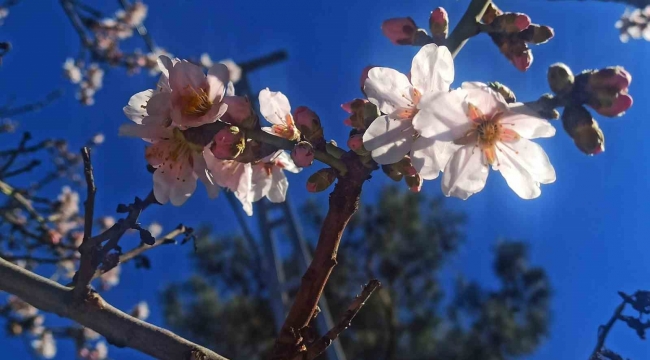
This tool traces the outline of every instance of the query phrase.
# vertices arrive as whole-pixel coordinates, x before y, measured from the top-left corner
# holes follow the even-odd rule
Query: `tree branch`
[[[480,21],[488,6],[491,2],[491,0],[472,0],[465,13],[448,38],[446,44],[453,57],[455,57],[465,44],[469,38],[479,34],[479,29],[478,24]]]
[[[120,347],[129,347],[149,355],[157,359],[170,360],[227,360],[227,359],[207,349],[178,336],[171,332],[137,319],[121,311],[106,303],[100,296],[95,294],[94,301],[76,305],[72,302],[72,290],[52,281],[17,266],[0,258],[0,290],[13,294],[34,306],[46,312],[56,313],[60,316],[68,318],[105,336],[109,342]]]
[[[306,353],[299,354],[292,360],[313,360],[323,353],[342,332],[351,326],[351,322],[375,290],[381,286],[381,284],[378,280],[374,279],[364,286],[362,291],[354,300],[337,324],[322,337],[309,346]]]
[[[606,339],[610,331],[617,320],[623,311],[627,303],[625,300],[615,309],[614,313],[608,322],[604,326],[600,326],[598,330],[598,338],[597,343],[592,353],[588,359],[597,359],[597,354],[603,347]]]
[[[319,238],[311,264],[303,276],[293,304],[286,318],[274,347],[272,359],[291,359],[294,354],[304,350],[303,340],[300,334],[300,330],[306,327],[312,318],[325,286],[333,269],[337,262],[336,258],[339,244],[344,230],[349,221],[358,208],[359,200],[363,183],[369,178],[371,170],[363,166],[356,154],[349,152],[341,159],[346,165],[348,171],[345,176],[340,176],[329,200],[329,209],[322,226]]]

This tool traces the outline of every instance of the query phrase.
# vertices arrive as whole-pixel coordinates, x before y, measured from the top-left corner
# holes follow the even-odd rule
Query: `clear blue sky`
[[[605,322],[619,301],[616,292],[650,288],[649,201],[647,154],[650,148],[642,136],[648,129],[650,74],[646,69],[650,53],[650,43],[639,41],[622,44],[613,25],[625,8],[621,5],[596,2],[562,2],[502,0],[497,3],[502,9],[528,13],[534,22],[554,26],[557,35],[550,43],[534,48],[535,62],[526,74],[509,65],[486,35],[472,40],[456,59],[456,81],[499,81],[510,86],[521,100],[533,100],[546,91],[546,68],[557,60],[567,63],[574,71],[621,64],[633,74],[631,93],[636,103],[624,118],[598,119],[606,137],[606,152],[593,158],[582,155],[560,128],[556,137],[541,141],[557,171],[557,183],[543,186],[541,198],[524,202],[513,193],[498,174],[492,174],[485,190],[466,201],[451,199],[448,204],[469,214],[466,243],[446,272],[450,279],[457,271],[488,284],[492,283],[490,251],[499,237],[527,240],[531,244],[532,262],[548,269],[554,290],[551,336],[531,359],[586,359],[595,344],[597,326]],[[213,59],[230,58],[242,61],[283,48],[291,54],[287,62],[251,75],[253,88],[267,87],[284,92],[294,107],[307,104],[321,116],[328,136],[344,143],[347,130],[340,125],[345,115],[338,105],[358,96],[358,72],[369,63],[407,71],[416,48],[392,46],[381,34],[380,25],[385,18],[411,15],[421,27],[426,27],[429,11],[438,6],[446,7],[454,24],[461,16],[468,1],[396,1],[392,0],[236,1],[231,2],[152,0],[146,24],[157,42],[177,56],[186,57],[208,52]],[[144,169],[143,142],[117,137],[117,127],[126,120],[121,110],[132,94],[152,86],[155,80],[145,75],[127,77],[122,69],[109,70],[94,107],[81,107],[74,98],[74,87],[63,78],[61,67],[66,57],[77,55],[78,39],[56,1],[23,3],[13,9],[8,20],[0,29],[0,39],[12,41],[14,48],[0,68],[0,102],[14,94],[18,102],[36,100],[55,88],[66,88],[65,97],[41,112],[21,116],[21,130],[30,130],[36,139],[48,137],[67,137],[75,148],[94,133],[104,132],[108,141],[94,154],[98,214],[112,215],[117,203],[146,195],[151,186],[151,177]],[[140,300],[147,300],[152,306],[151,322],[162,324],[157,292],[167,284],[190,275],[186,253],[192,249],[169,246],[150,253],[154,265],[151,271],[136,270],[131,263],[124,267],[121,286],[105,294],[108,301],[126,311]],[[226,231],[237,231],[225,198],[208,201],[203,187],[180,209],[169,205],[150,210],[142,217],[145,224],[156,218],[169,229],[182,222],[193,227],[208,220]],[[637,339],[633,331],[617,325],[606,344],[635,360],[648,358],[650,344]],[[14,360],[30,356],[20,340],[0,340],[0,352]],[[310,169],[290,178],[289,196],[296,201],[305,196],[304,185]],[[379,186],[389,181],[377,175],[365,189],[364,200],[372,201]],[[113,359],[146,359],[135,351],[109,348]],[[74,355],[71,343],[59,342],[59,359],[71,359]],[[425,183],[424,192],[440,195],[439,181]],[[122,240],[125,248],[138,242],[133,238]],[[47,321],[58,322],[52,314]]]

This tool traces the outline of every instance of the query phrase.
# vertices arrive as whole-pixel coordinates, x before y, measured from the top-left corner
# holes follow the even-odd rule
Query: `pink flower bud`
[[[554,37],[554,31],[551,27],[540,25],[535,24],[531,24],[530,26],[520,33],[520,38],[525,41],[530,43],[537,44],[541,44],[545,43]]]
[[[394,44],[399,45],[412,45],[417,31],[417,26],[413,20],[409,17],[405,18],[393,18],[384,21],[382,25],[382,31],[387,38]]]
[[[221,118],[222,121],[233,125],[244,127],[249,127],[253,113],[249,99],[244,96],[225,96],[223,102],[229,106],[226,112]]]
[[[296,166],[301,167],[307,167],[312,165],[315,156],[314,151],[312,145],[308,142],[303,141],[296,144],[291,152],[291,157]]]
[[[592,88],[604,88],[606,87],[613,88],[620,91],[624,90],[628,88],[632,80],[631,74],[622,67],[620,65],[599,70],[589,75],[589,86]]]
[[[336,179],[337,173],[335,169],[329,168],[325,168],[319,170],[315,173],[310,176],[307,182],[307,190],[310,192],[319,192],[324,190],[328,188]]]
[[[619,94],[613,98],[605,100],[604,101],[602,97],[600,102],[601,106],[592,106],[599,114],[610,117],[615,117],[623,115],[633,104],[633,100],[631,96],[627,94]]]
[[[531,20],[529,16],[528,15],[519,13],[520,14],[516,14],[516,16],[513,23],[514,23],[515,27],[520,31],[522,31],[527,28],[531,25]]]
[[[321,123],[320,119],[316,113],[307,107],[303,106],[299,106],[294,112],[293,116],[296,124],[301,133],[302,133],[309,138],[309,134],[313,134],[321,130]]]
[[[430,17],[429,21],[429,25],[432,37],[438,42],[442,42],[447,37],[448,33],[448,21],[449,23],[448,15],[445,9],[441,7],[439,7],[432,11]]]
[[[347,144],[350,149],[356,152],[363,150],[363,135],[361,134],[355,134],[357,135],[353,135],[348,139]]]
[[[527,71],[527,70],[531,65],[533,61],[533,56],[531,51],[530,50],[526,50],[526,51],[520,54],[512,56],[511,61],[516,68],[521,71]]]
[[[213,143],[210,149],[213,154],[217,159],[228,160],[234,159],[241,154],[245,147],[245,139],[242,132],[235,126],[226,127],[217,132],[213,139]]]
[[[344,120],[344,124],[358,129],[362,130],[366,128],[365,121],[366,104],[370,104],[368,100],[364,99],[355,99],[347,103],[342,104],[341,106],[343,110],[351,114],[348,118]]]
[[[416,176],[409,176],[405,177],[405,181],[410,190],[415,193],[419,193],[421,190],[423,181],[422,177],[418,174],[414,175]]]

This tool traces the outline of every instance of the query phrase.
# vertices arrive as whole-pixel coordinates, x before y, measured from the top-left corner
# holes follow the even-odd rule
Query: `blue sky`
[[[558,182],[543,187],[540,199],[523,201],[509,189],[499,173],[492,173],[485,190],[466,201],[450,199],[447,204],[468,214],[467,242],[445,272],[451,280],[458,271],[487,284],[495,282],[491,274],[491,250],[499,238],[524,239],[531,244],[532,262],[547,268],[554,290],[551,336],[531,359],[586,359],[595,344],[597,327],[608,319],[619,300],[616,292],[650,288],[650,254],[647,236],[650,232],[649,212],[646,156],[650,150],[641,134],[650,128],[645,116],[650,110],[646,95],[650,89],[650,74],[646,70],[650,53],[650,43],[639,41],[622,44],[613,25],[625,8],[612,3],[503,0],[497,4],[506,11],[526,12],[534,22],[555,27],[556,37],[547,44],[534,47],[535,62],[527,73],[519,72],[504,59],[486,35],[472,39],[456,59],[456,86],[463,81],[499,81],[513,88],[520,100],[533,100],[547,91],[546,68],[561,60],[575,71],[621,64],[634,75],[630,91],[636,103],[624,118],[611,119],[597,118],[606,136],[606,153],[587,158],[576,149],[559,124],[557,137],[540,140],[556,169]],[[360,95],[358,80],[361,69],[369,63],[407,71],[417,48],[392,46],[380,31],[381,21],[389,17],[411,16],[424,28],[433,7],[445,6],[453,24],[462,16],[468,1],[314,0],[217,2],[206,0],[184,1],[160,0],[151,2],[146,24],[157,42],[179,57],[197,56],[206,51],[213,59],[230,58],[241,62],[282,48],[289,52],[289,60],[249,76],[255,90],[267,87],[286,94],[294,107],[308,105],[321,116],[327,137],[345,142],[347,130],[341,124],[346,115],[338,105]],[[57,88],[65,88],[66,96],[43,111],[20,117],[21,130],[30,130],[35,138],[64,137],[76,148],[98,131],[106,134],[107,141],[93,156],[98,189],[96,214],[114,215],[115,205],[146,194],[151,187],[151,177],[144,169],[143,142],[117,137],[117,127],[126,120],[121,110],[132,94],[151,87],[155,80],[145,75],[127,77],[122,69],[110,69],[92,107],[81,107],[74,98],[75,89],[63,77],[61,67],[65,58],[78,52],[78,39],[57,1],[34,4],[23,3],[13,9],[5,25],[0,28],[0,39],[12,41],[14,48],[0,67],[0,102],[14,94],[18,103],[34,100]],[[137,270],[130,264],[124,267],[121,286],[105,294],[108,301],[126,311],[141,299],[152,304],[151,322],[162,324],[157,297],[164,285],[188,277],[190,268],[185,254],[192,249],[169,246],[150,252],[154,267],[149,271]],[[238,231],[225,198],[209,201],[202,186],[181,209],[169,205],[148,210],[142,218],[145,225],[155,219],[169,229],[181,222],[193,226],[208,221],[226,231]],[[646,359],[650,346],[619,323],[608,338],[608,346],[633,359]],[[30,356],[20,340],[2,340],[0,352],[19,360]],[[296,202],[305,196],[304,185],[309,169],[290,178],[289,196]],[[376,175],[364,190],[363,201],[372,201],[378,188],[390,180]],[[110,355],[117,359],[145,359],[141,353],[110,347]],[[59,343],[59,359],[72,359],[73,349],[70,343]],[[423,192],[441,194],[438,180],[425,183]],[[122,246],[137,245],[136,238],[125,238]],[[47,320],[59,323],[52,314]]]

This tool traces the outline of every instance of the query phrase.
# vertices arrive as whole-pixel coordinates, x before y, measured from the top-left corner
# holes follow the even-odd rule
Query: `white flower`
[[[214,63],[209,54],[207,53],[203,53],[200,57],[200,62],[202,66],[206,68],[210,68]]]
[[[145,320],[149,317],[150,313],[150,310],[148,305],[146,301],[140,301],[131,311],[131,315],[136,318],[141,320]]]
[[[80,202],[79,194],[71,189],[69,186],[63,186],[60,193],[58,197],[59,204],[56,212],[60,214],[60,220],[62,221],[67,220],[79,213],[79,200]]]
[[[162,226],[158,223],[156,222],[154,222],[150,224],[147,230],[148,230],[153,237],[156,238],[161,235],[161,234],[163,230]]]
[[[230,75],[230,81],[233,83],[237,83],[241,80],[242,71],[241,67],[236,64],[232,59],[225,59],[218,62],[224,65],[228,68]]]
[[[419,110],[428,104],[433,97],[442,92],[447,92],[454,78],[454,69],[452,56],[446,47],[439,47],[433,43],[425,46],[417,53],[412,62],[410,78],[394,69],[377,67],[370,69],[364,84],[364,89],[369,101],[377,105],[381,112],[387,114],[376,119],[365,132],[363,138],[365,148],[370,151],[374,160],[381,164],[389,164],[396,163],[409,153],[411,153],[415,167],[424,179],[435,179],[444,164],[439,164],[435,159],[430,157],[424,152],[423,147],[416,146],[417,135],[412,125],[416,120],[425,123],[433,121],[429,114],[423,113]],[[425,157],[433,160],[424,162]]]
[[[290,104],[286,96],[280,92],[272,92],[267,88],[260,91],[259,95],[260,111],[267,121],[271,123],[273,127],[265,127],[261,129],[274,135],[291,140],[296,140],[300,138],[300,133],[296,126],[292,116]]]
[[[253,202],[260,200],[262,197],[266,197],[272,202],[277,203],[285,201],[289,183],[284,171],[285,170],[296,174],[302,170],[293,163],[290,156],[287,152],[281,150],[263,159],[263,160],[252,166],[252,184],[251,193]]]
[[[523,104],[508,105],[502,97],[482,83],[464,83],[460,89],[447,93],[439,93],[420,111],[427,114],[436,121],[423,121],[416,119],[413,124],[416,130],[420,132],[423,143],[428,144],[430,150],[437,143],[444,143],[445,151],[432,153],[442,165],[446,163],[442,183],[443,193],[447,196],[453,196],[465,199],[484,188],[489,171],[488,166],[492,165],[493,169],[500,171],[513,191],[524,199],[536,198],[541,194],[540,185],[554,182],[556,178],[555,171],[543,149],[538,145],[528,140],[541,137],[552,137],[555,133],[555,128]]]
[[[80,83],[83,77],[82,74],[81,69],[77,66],[75,61],[71,58],[67,58],[63,66],[65,76],[73,83],[76,84]]]
[[[44,331],[40,339],[32,340],[31,345],[32,347],[37,354],[42,357],[48,359],[54,358],[56,355],[57,349],[55,341],[53,336],[50,331]]]
[[[8,299],[8,303],[11,310],[21,317],[26,319],[31,318],[37,315],[38,309],[21,299],[11,294]]]

